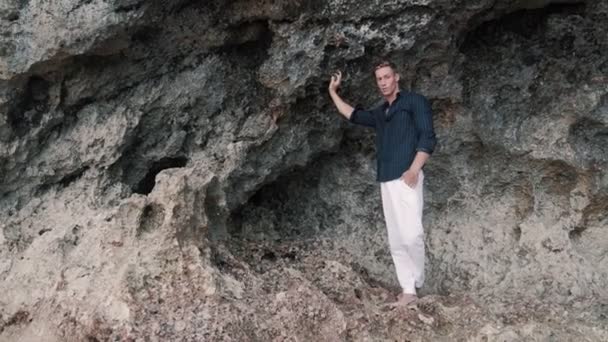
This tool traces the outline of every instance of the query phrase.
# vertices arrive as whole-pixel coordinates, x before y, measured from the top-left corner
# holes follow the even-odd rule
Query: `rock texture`
[[[364,341],[545,340],[608,341],[608,258],[608,54],[608,1],[432,0],[353,1],[251,0],[221,1],[64,0],[60,2],[8,0],[0,5],[0,339],[10,341],[205,341]],[[439,147],[426,168],[425,223],[429,265],[422,299],[414,306],[394,309],[384,304],[393,300],[397,286],[387,246],[378,188],[374,181],[373,132],[341,121],[326,94],[328,75],[337,68],[346,74],[342,94],[352,103],[370,106],[378,101],[369,66],[381,56],[394,60],[402,73],[402,86],[425,94],[433,104]]]

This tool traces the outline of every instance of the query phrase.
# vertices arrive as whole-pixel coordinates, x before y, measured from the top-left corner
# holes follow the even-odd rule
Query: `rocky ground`
[[[10,0],[0,3],[0,327],[0,341],[608,341],[608,257],[608,77],[608,1],[437,0],[223,1],[64,0],[59,2]],[[339,68],[345,74],[342,95],[353,104],[370,106],[378,101],[369,67],[379,58],[391,58],[402,72],[402,87],[425,94],[432,103],[439,146],[425,169],[425,223],[428,269],[422,298],[414,306],[395,308],[385,305],[395,297],[397,284],[388,251],[378,189],[374,181],[373,132],[340,120],[327,95],[328,74]]]

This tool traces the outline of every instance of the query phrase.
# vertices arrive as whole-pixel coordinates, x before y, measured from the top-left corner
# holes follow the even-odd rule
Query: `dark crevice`
[[[155,178],[157,174],[163,170],[173,168],[178,168],[185,167],[188,161],[188,158],[182,156],[178,157],[169,157],[163,158],[153,163],[144,177],[134,186],[132,190],[136,193],[143,194],[149,194],[153,189],[155,185]]]
[[[160,34],[162,30],[160,28],[152,26],[144,26],[138,28],[136,32],[131,35],[131,43],[140,43],[143,45],[147,45],[153,43],[156,38]]]
[[[7,20],[11,22],[17,21],[20,17],[20,16],[19,12],[12,12],[14,13],[10,13],[7,17]]]
[[[36,76],[32,76],[28,81],[20,102],[8,111],[8,120],[9,124],[18,137],[22,137],[31,129],[39,124],[42,118],[44,112],[48,110],[49,106],[48,102],[50,83],[42,77]]]
[[[261,260],[265,260],[273,262],[277,260],[277,258],[276,254],[272,251],[265,251],[263,255],[261,256]]]
[[[70,14],[84,6],[85,6],[91,3],[94,0],[81,0],[71,9],[67,12],[68,17]]]
[[[578,226],[569,232],[569,236],[570,240],[575,242],[579,240],[582,235],[582,234],[586,229],[587,228],[580,226]]]
[[[61,179],[60,179],[58,183],[61,187],[65,188],[66,187],[75,181],[82,177],[82,175],[89,169],[88,165],[83,167],[65,176]]]
[[[33,319],[30,314],[30,312],[22,310],[19,310],[3,324],[2,323],[4,322],[0,321],[0,334],[4,331],[6,327],[23,325],[29,324]]]
[[[134,11],[138,10],[144,5],[145,1],[140,1],[138,2],[132,3],[123,5],[118,7],[114,10],[115,13],[128,12]]]
[[[492,46],[496,43],[506,30],[527,39],[538,32],[546,23],[548,17],[553,14],[581,14],[585,13],[586,5],[583,1],[578,3],[550,4],[545,7],[534,9],[524,9],[515,11],[495,19],[483,22],[475,26],[464,35],[461,41],[460,50],[464,53],[481,45],[486,46]]]
[[[88,105],[96,102],[98,100],[93,97],[84,97],[84,98],[77,99],[79,100],[74,104],[69,106],[67,106],[63,109],[67,116],[73,117],[83,108]]]
[[[210,13],[208,14],[215,13],[219,14],[224,10],[226,10],[221,8],[224,2],[215,0],[208,1],[188,0],[184,0],[182,3],[177,5],[172,11],[175,15],[182,12],[195,12]],[[219,17],[214,17],[219,20]]]
[[[153,231],[162,226],[165,216],[165,210],[161,205],[154,203],[145,206],[142,214],[140,219],[140,223],[137,230],[136,234],[138,237],[145,233]]]
[[[234,60],[238,60],[239,64],[246,63],[242,66],[256,68],[268,59],[268,50],[270,49],[273,39],[273,32],[269,27],[267,22],[261,21],[254,21],[236,26],[229,30],[229,37],[226,42],[220,47],[210,49],[210,52],[218,54],[225,54]]]
[[[46,192],[50,189],[56,186],[58,187],[58,190],[65,188],[82,177],[86,171],[88,171],[90,167],[88,166],[84,166],[76,170],[67,174],[58,180],[56,181],[54,180],[40,185],[36,191],[36,195],[40,195]]]
[[[518,242],[520,241],[522,233],[521,227],[520,226],[516,226],[513,230],[513,232],[512,233],[515,241]]]
[[[48,228],[44,228],[42,229],[38,232],[39,237],[40,236],[41,236],[46,233],[52,231],[52,229]]]

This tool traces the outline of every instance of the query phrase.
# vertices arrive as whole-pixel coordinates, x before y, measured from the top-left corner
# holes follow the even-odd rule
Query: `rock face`
[[[491,340],[608,340],[608,234],[608,40],[608,1],[425,0],[359,1],[216,1],[66,0],[58,2],[9,0],[0,3],[0,339],[10,341],[143,341],[186,340],[190,341]],[[378,185],[374,183],[373,132],[340,120],[327,94],[328,75],[338,68],[346,73],[342,95],[353,104],[372,105],[379,100],[369,68],[378,57],[394,60],[402,75],[402,86],[426,95],[432,103],[439,147],[425,168],[425,224],[428,262],[424,297],[413,307],[393,309],[382,305],[393,298],[397,284],[387,246]]]

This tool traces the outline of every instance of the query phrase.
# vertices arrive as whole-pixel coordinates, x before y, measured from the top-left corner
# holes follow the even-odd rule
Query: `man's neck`
[[[388,103],[390,105],[395,101],[399,92],[399,89],[395,89],[397,90],[393,93],[387,96],[385,96],[385,99]]]

